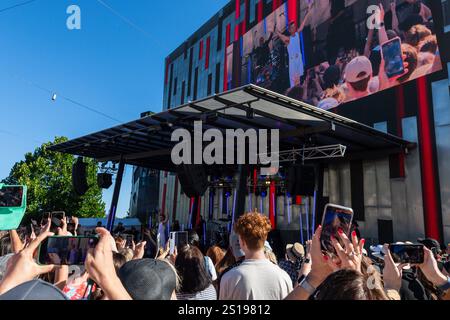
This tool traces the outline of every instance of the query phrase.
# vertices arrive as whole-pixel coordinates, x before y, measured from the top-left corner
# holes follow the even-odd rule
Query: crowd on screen
[[[367,36],[363,44],[355,37],[358,27],[353,20],[352,5],[346,8],[346,1],[330,1],[328,5],[315,1],[311,2],[299,26],[294,21],[290,21],[285,34],[274,29],[266,41],[262,36],[252,52],[254,64],[253,71],[260,75],[251,80],[259,85],[326,110],[333,109],[344,103],[358,99],[434,72],[442,69],[442,67],[431,9],[421,0],[391,1],[388,8],[380,2],[374,21],[378,24],[370,28],[366,26]],[[397,37],[401,39],[401,47],[404,63],[404,73],[389,78],[385,70],[385,62],[381,50],[382,45]],[[326,34],[325,46],[317,44],[325,29],[320,25],[316,25],[310,20],[315,16],[326,16],[331,12]],[[279,63],[279,48],[276,44],[279,38],[287,49],[288,63]],[[305,48],[300,48],[300,34],[307,28],[311,29],[312,40],[305,39]],[[304,59],[306,53],[310,54]],[[287,70],[282,66],[286,65]]]
[[[318,227],[312,239],[303,244],[298,243],[286,245],[284,257],[277,257],[266,239],[273,226],[264,214],[253,212],[242,215],[234,224],[227,249],[217,246],[206,248],[200,246],[201,239],[195,230],[188,230],[188,243],[171,253],[168,245],[155,251],[154,231],[146,229],[141,242],[127,241],[120,235],[112,233],[101,227],[96,228],[99,239],[98,244],[87,252],[83,267],[76,272],[68,265],[38,265],[35,259],[39,244],[55,233],[62,236],[69,234],[64,219],[61,227],[52,229],[50,220],[37,231],[30,234],[23,230],[6,232],[1,235],[0,282],[0,300],[30,299],[61,300],[285,300],[450,300],[450,291],[441,289],[448,287],[450,271],[450,243],[445,249],[434,239],[418,240],[425,245],[424,263],[417,265],[395,264],[387,245],[367,246],[355,224],[348,234],[340,230],[337,237],[331,239],[333,246],[325,250],[321,246],[322,226]],[[160,218],[162,226],[167,220],[162,214]],[[70,233],[76,235],[76,229]]]

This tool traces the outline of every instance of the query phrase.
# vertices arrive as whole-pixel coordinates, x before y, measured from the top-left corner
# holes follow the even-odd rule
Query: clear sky
[[[161,111],[164,76],[164,60],[166,56],[226,4],[229,0],[173,0],[169,1],[147,0],[101,0],[123,17],[134,23],[136,27],[132,26],[106,8],[97,0],[37,0],[10,10],[2,11],[2,9],[22,3],[27,0],[0,0],[0,151],[0,180],[6,177],[14,163],[23,159],[24,154],[33,150],[42,142],[51,141],[56,135],[74,138],[117,125],[114,121],[86,110],[63,99],[52,102],[50,94],[38,86],[54,91],[124,122],[137,119],[142,111]],[[118,216],[124,216],[128,210],[132,167],[127,167],[119,203]],[[68,5],[77,4],[81,10],[81,30],[69,30],[66,26]],[[112,196],[112,187],[103,194],[108,209]]]

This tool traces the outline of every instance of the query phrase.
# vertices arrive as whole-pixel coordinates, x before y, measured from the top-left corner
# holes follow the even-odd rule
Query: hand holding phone
[[[395,263],[406,264],[422,264],[424,261],[424,246],[420,244],[392,244],[388,247]]]
[[[98,242],[98,236],[77,237],[69,236],[52,236],[44,240],[39,246],[38,263],[41,265],[47,265],[51,264],[58,265],[84,265],[85,260],[88,250],[95,248]]]
[[[323,216],[322,221],[322,231],[321,238],[322,250],[333,253],[335,252],[335,250],[332,243],[331,238],[333,236],[337,239],[339,239],[339,235],[338,233],[340,229],[343,230],[346,235],[349,236],[354,214],[352,209],[350,208],[332,204],[327,204],[325,207]]]
[[[405,71],[404,66],[403,55],[401,45],[401,40],[398,36],[388,41],[381,45],[381,49],[382,57],[385,63],[385,72],[388,78],[392,78],[396,76],[402,75]]]
[[[175,251],[176,247],[178,251],[179,250],[184,246],[188,244],[188,232],[172,232],[170,233],[169,242],[169,254],[172,255]]]

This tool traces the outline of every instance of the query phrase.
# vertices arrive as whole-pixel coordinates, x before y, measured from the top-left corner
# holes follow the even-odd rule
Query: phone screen
[[[353,209],[330,204],[329,204],[325,207],[322,224],[322,232],[321,237],[322,249],[328,252],[334,253],[335,251],[331,241],[331,236],[338,238],[338,230],[342,229],[348,236],[350,231],[352,223],[353,217]]]
[[[39,250],[39,264],[44,265],[54,264],[55,265],[84,265],[87,253],[90,248],[95,248],[98,242],[98,238],[94,236],[88,237],[55,237],[48,237],[44,242],[41,243]]]
[[[126,238],[126,245],[127,247],[131,247],[132,245],[133,240],[134,242],[134,236],[132,235],[127,235]]]
[[[188,244],[188,232],[171,232],[170,234],[169,243],[170,255],[174,253],[175,246],[178,250],[182,247]]]
[[[390,251],[395,263],[400,263],[420,264],[424,262],[424,246],[422,245],[395,244],[394,244],[390,245]]]
[[[0,189],[0,207],[7,208],[14,208],[21,207],[22,205],[23,191],[23,187],[19,186],[4,186],[4,187]]]
[[[385,61],[385,71],[388,77],[391,78],[395,76],[400,75],[404,73],[404,68],[402,55],[401,44],[400,38],[396,38],[382,45],[382,49],[383,57]]]

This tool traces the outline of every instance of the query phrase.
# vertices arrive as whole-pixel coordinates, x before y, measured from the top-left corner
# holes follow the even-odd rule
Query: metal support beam
[[[315,147],[310,147],[285,151],[280,152],[271,154],[272,156],[278,154],[278,163],[289,162],[296,162],[299,160],[303,162],[305,161],[322,159],[339,158],[344,158],[346,153],[347,147],[339,144],[340,145],[335,145]],[[258,158],[259,159],[262,157],[268,156],[270,154],[260,154]]]
[[[107,224],[107,229],[111,232],[113,231],[116,214],[117,208],[120,192],[123,176],[124,173],[125,163],[124,159],[122,158],[119,163],[118,173],[117,174],[115,183],[113,196],[110,209],[109,212]]]

